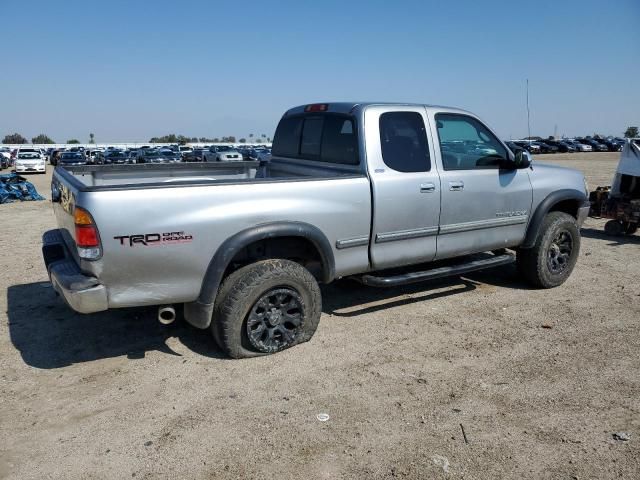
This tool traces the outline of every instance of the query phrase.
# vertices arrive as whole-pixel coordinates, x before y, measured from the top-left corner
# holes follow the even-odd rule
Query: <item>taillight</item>
[[[99,233],[92,217],[89,212],[79,207],[75,207],[74,212],[75,234],[77,248],[79,257],[88,260],[95,260],[101,257],[101,250]]]

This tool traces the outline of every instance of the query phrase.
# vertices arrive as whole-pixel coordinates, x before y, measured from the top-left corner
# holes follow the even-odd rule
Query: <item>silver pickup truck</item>
[[[585,180],[580,172],[533,162],[525,151],[511,152],[477,116],[459,109],[425,105],[368,103],[323,103],[297,107],[285,112],[277,128],[269,163],[247,161],[165,165],[152,164],[57,167],[52,180],[52,199],[59,228],[43,234],[43,255],[53,287],[76,312],[87,313],[133,306],[158,306],[160,322],[174,321],[175,307],[183,305],[184,319],[195,327],[211,330],[217,343],[232,357],[247,357],[276,352],[312,338],[321,316],[321,296],[318,284],[348,277],[370,286],[389,287],[513,263],[522,276],[536,287],[549,288],[563,284],[575,266],[580,246],[580,227],[589,210]]]

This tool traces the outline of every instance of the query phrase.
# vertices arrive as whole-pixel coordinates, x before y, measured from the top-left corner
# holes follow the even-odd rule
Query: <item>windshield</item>
[[[25,152],[27,153],[19,153],[18,158],[25,159],[38,159],[40,158],[38,154],[29,152]]]
[[[107,158],[124,158],[125,156],[126,155],[122,152],[111,152],[106,155]]]
[[[232,147],[226,146],[219,146],[215,149],[219,152],[224,152],[231,151],[232,149]]]

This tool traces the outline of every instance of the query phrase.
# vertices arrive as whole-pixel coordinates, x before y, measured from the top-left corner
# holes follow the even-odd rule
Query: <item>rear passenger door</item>
[[[417,106],[390,107],[386,106],[368,106],[365,111],[366,146],[367,166],[372,183],[373,207],[372,235],[370,253],[373,269],[381,269],[430,261],[435,257],[440,207],[440,184],[437,170],[433,161],[434,153],[425,108]]]
[[[518,245],[524,237],[532,201],[532,190],[527,169],[504,169],[504,162],[511,157],[509,151],[485,125],[470,115],[446,112],[435,112],[432,123],[435,127],[434,136],[438,138],[441,183],[442,187],[440,225],[436,258],[440,259]]]

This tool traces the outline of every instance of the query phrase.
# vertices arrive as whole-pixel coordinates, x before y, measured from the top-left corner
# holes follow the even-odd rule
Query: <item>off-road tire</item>
[[[262,261],[240,268],[225,279],[217,295],[211,326],[212,333],[219,346],[232,358],[246,358],[274,353],[311,339],[317,328],[321,313],[321,293],[317,282],[307,269],[292,261],[280,259]],[[261,300],[272,292],[290,290],[301,307],[301,325],[296,328],[293,340],[282,345],[259,348],[255,345],[255,338],[249,339],[247,321]]]
[[[552,288],[560,285],[565,282],[571,273],[579,256],[580,242],[580,233],[575,218],[565,212],[551,212],[545,216],[534,246],[527,249],[518,249],[517,254],[517,268],[520,274],[532,285],[539,288]],[[553,272],[551,265],[553,254],[557,249],[556,240],[561,233],[570,236],[571,246],[570,253],[564,262],[556,261],[555,265],[560,265],[561,270]]]

